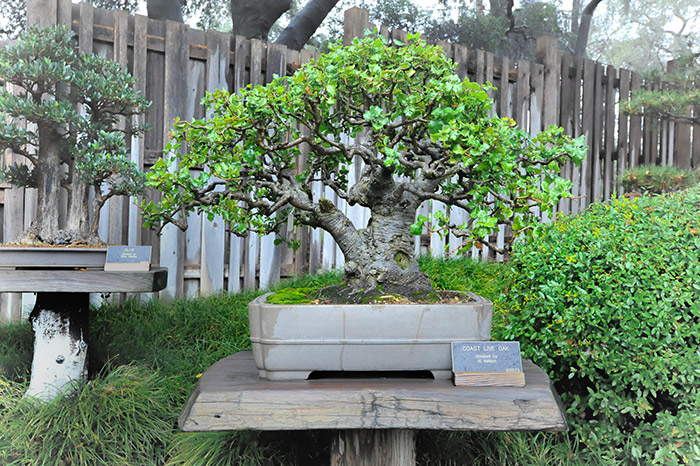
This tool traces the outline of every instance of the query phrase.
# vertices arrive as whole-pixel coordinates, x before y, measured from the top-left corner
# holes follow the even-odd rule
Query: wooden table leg
[[[68,383],[87,379],[87,344],[89,301],[89,293],[65,293],[41,292],[37,295],[36,303],[30,317],[34,334],[34,349],[30,385],[26,395],[46,401],[50,400],[61,394]]]
[[[331,466],[415,466],[416,460],[414,431],[405,429],[363,429],[361,430],[342,430],[335,432],[331,447]]]

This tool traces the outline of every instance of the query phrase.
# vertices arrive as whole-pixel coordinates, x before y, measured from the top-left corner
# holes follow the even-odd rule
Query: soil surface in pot
[[[458,291],[435,291],[428,293],[413,293],[404,295],[398,294],[385,294],[380,291],[372,290],[365,293],[350,294],[350,288],[342,284],[321,288],[308,288],[284,289],[268,297],[267,302],[277,304],[404,304],[437,304],[466,303],[474,301],[467,295]]]

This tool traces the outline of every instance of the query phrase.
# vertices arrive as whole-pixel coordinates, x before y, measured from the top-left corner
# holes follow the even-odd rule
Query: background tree
[[[38,200],[36,220],[19,241],[25,243],[39,242],[53,244],[65,244],[79,242],[95,244],[100,242],[97,232],[101,208],[109,198],[118,195],[137,195],[143,188],[144,176],[130,160],[125,147],[124,135],[137,134],[144,128],[117,125],[118,118],[144,112],[149,103],[133,90],[134,79],[117,64],[92,54],[77,54],[74,49],[73,33],[65,27],[31,28],[21,34],[17,43],[0,51],[0,79],[13,85],[14,93],[0,88],[0,149],[8,148],[25,158],[27,163],[17,163],[0,171],[0,178],[16,186],[37,188]],[[59,200],[64,189],[67,194],[68,206],[65,229],[59,229]],[[90,188],[92,188],[94,200],[89,201]]]
[[[532,209],[550,210],[569,190],[571,183],[558,177],[560,162],[584,157],[583,139],[573,140],[554,126],[533,138],[515,127],[513,120],[488,116],[492,104],[481,85],[460,80],[441,48],[427,45],[410,35],[406,46],[389,47],[382,38],[372,37],[356,42],[349,48],[339,47],[304,66],[290,78],[278,78],[268,85],[244,90],[240,96],[218,91],[205,97],[211,116],[208,120],[175,123],[169,150],[176,150],[185,143],[190,151],[178,160],[158,161],[149,175],[149,184],[162,192],[161,201],[144,206],[148,223],[170,222],[186,229],[188,211],[201,210],[210,215],[221,215],[232,231],[243,236],[248,230],[269,235],[292,215],[296,223],[324,229],[331,234],[345,255],[345,278],[351,296],[360,297],[367,291],[409,294],[432,290],[429,279],[418,267],[412,234],[421,234],[423,217],[416,222],[416,211],[423,201],[436,200],[468,212],[468,221],[454,221],[440,213],[434,219],[444,231],[452,231],[467,248],[479,243],[499,249],[488,240],[498,223],[510,225],[515,235],[531,232],[539,224]],[[321,181],[349,204],[364,206],[371,212],[367,228],[359,228],[327,199],[313,195],[313,185]],[[349,186],[348,171],[356,159],[364,166],[356,184]],[[305,167],[296,166],[301,147],[306,144],[310,148]]]
[[[700,3],[696,0],[609,0],[604,3],[605,9],[604,14],[595,15],[591,30],[591,40],[588,47],[590,56],[599,61],[643,73],[665,69],[666,62],[672,59],[700,52]]]
[[[700,124],[700,54],[687,55],[676,60],[673,68],[659,77],[664,84],[661,90],[639,90],[634,93],[632,99],[621,107],[625,112],[634,115],[646,116],[684,123]]]

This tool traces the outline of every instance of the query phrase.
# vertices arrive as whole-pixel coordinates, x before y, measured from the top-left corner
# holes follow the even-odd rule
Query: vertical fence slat
[[[246,243],[247,238],[242,238],[234,234],[229,234],[229,255],[228,280],[227,291],[231,293],[239,292],[241,289],[241,265],[244,263],[245,255],[243,248]],[[245,86],[246,78],[246,58],[249,53],[250,47],[250,43],[243,36],[234,36],[234,65],[231,90],[234,93],[238,93]]]
[[[184,233],[184,275],[183,292],[186,297],[194,297],[202,293],[201,284],[205,274],[203,265],[205,261],[203,254],[205,245],[203,240],[204,234],[204,215],[197,212],[190,212],[188,216],[188,228]],[[206,86],[206,63],[199,60],[191,60],[187,53],[186,76],[186,91],[182,98],[184,102],[184,113],[179,117],[186,121],[191,121],[198,116],[203,117],[198,108]],[[188,44],[200,31],[188,30],[186,35]],[[206,39],[202,37],[202,41],[206,43]]]
[[[619,120],[618,131],[618,168],[617,173],[618,179],[630,165],[629,156],[629,117],[620,110],[618,106],[618,116]],[[619,74],[619,102],[621,104],[629,100],[630,80],[630,71],[621,68]],[[620,194],[624,194],[624,189],[619,183],[617,189]]]
[[[603,65],[596,63],[594,66],[595,81],[594,79],[595,87],[594,92],[593,121],[592,144],[593,148],[592,152],[593,174],[592,198],[591,201],[596,202],[601,200],[603,193],[603,180],[602,161],[601,156],[602,152],[603,124],[603,100],[604,96],[603,89]]]
[[[558,42],[556,38],[552,36],[545,36],[537,38],[537,61],[544,66],[544,74],[543,78],[545,91],[544,96],[542,121],[545,128],[549,126],[558,124],[560,87],[560,76],[561,68],[558,50]]]
[[[559,122],[564,129],[566,134],[573,135],[573,110],[574,88],[573,76],[570,73],[572,67],[573,57],[569,55],[563,55],[560,60],[561,92],[559,102],[560,106],[559,111]],[[565,164],[561,171],[560,175],[565,178],[571,180],[573,185],[572,189],[572,193],[575,197],[573,191],[577,188],[573,180],[575,168],[571,162]],[[561,200],[558,206],[558,212],[565,214],[571,213],[571,208],[572,200],[567,198]]]
[[[645,164],[649,165],[657,163],[659,156],[659,132],[660,120],[655,118],[645,117],[645,122],[644,126],[645,134]],[[658,91],[659,87],[658,83],[654,83],[651,88]]]
[[[452,48],[453,58],[457,66],[456,72],[460,79],[463,80],[467,78],[468,72],[468,62],[470,54],[469,49],[465,46],[455,44]],[[456,207],[450,207],[449,213],[451,222],[454,224],[459,226],[464,224],[467,220],[467,212],[463,209]],[[451,233],[448,237],[449,249],[450,253],[455,253],[458,247],[461,246],[461,239]],[[416,237],[416,251],[420,252],[420,237]]]
[[[148,18],[142,15],[135,15],[134,20],[133,59],[132,74],[136,80],[133,88],[143,96],[146,96],[147,70],[147,30]],[[142,217],[140,209],[134,203],[130,203],[129,210],[129,230],[128,245],[141,245],[144,231],[142,224]],[[131,141],[131,161],[142,171],[145,166],[145,140],[144,136],[132,136]],[[136,126],[142,125],[145,121],[142,115],[136,115],[132,117],[132,124]]]
[[[108,204],[109,227],[108,240],[109,244],[126,244],[128,236],[128,203],[129,199],[124,196],[117,196],[109,199]],[[121,66],[125,71],[127,68],[127,49],[128,27],[128,11],[114,11],[113,61]],[[119,117],[117,123],[117,128],[124,129],[126,126],[124,117]],[[103,209],[103,215],[106,213]]]
[[[246,238],[245,255],[245,262],[244,285],[245,289],[256,289],[256,275],[260,240],[258,234],[250,232]],[[263,84],[264,80],[262,73],[262,64],[264,51],[264,43],[256,39],[250,39],[250,82],[253,86]]]
[[[604,199],[607,200],[611,198],[615,173],[613,166],[613,153],[615,145],[616,109],[615,97],[616,93],[615,87],[616,69],[612,66],[608,66],[606,71],[605,90],[605,102],[604,106],[605,110],[604,145],[604,163],[603,167],[604,171]]]
[[[572,136],[579,137],[582,133],[582,94],[583,90],[581,85],[583,77],[584,63],[582,58],[576,58],[573,62],[574,67],[572,81],[573,90],[572,103],[572,111],[573,115],[572,122]],[[585,173],[585,160],[577,167],[572,167],[573,196],[571,214],[578,214],[585,205],[585,188],[582,188],[586,180]]]
[[[642,145],[642,118],[638,116],[630,116],[630,122],[629,137],[630,141],[629,150],[629,167],[632,168],[639,165]],[[636,73],[632,72],[630,82],[630,92],[634,92],[641,87],[640,82],[641,81],[640,76]]]
[[[676,124],[669,122],[668,135],[668,145],[667,149],[669,158],[673,157],[673,164],[682,169],[691,169],[691,128],[689,124],[680,123]],[[674,60],[667,62],[667,68],[668,72],[675,71],[678,66],[678,62]],[[673,155],[675,150],[675,157]]]
[[[585,59],[583,65],[582,130],[588,149],[582,168],[583,180],[581,193],[583,200],[581,207],[583,209],[593,202],[593,160],[595,156],[594,145],[595,134],[594,129],[595,85],[595,64],[592,60]]]
[[[277,235],[273,233],[265,236],[261,238],[260,249],[260,288],[264,289],[279,281],[280,277],[281,248],[286,246],[274,244]],[[286,47],[279,44],[268,44],[267,55],[266,83],[271,82],[275,75],[282,76],[286,74]]]
[[[167,141],[169,132],[176,117],[184,115],[186,102],[182,97],[186,91],[189,54],[189,47],[181,47],[186,39],[187,27],[182,24],[166,20],[165,45],[164,92],[163,112],[164,116],[164,128],[163,141]],[[160,253],[160,265],[168,268],[168,276],[167,285],[160,295],[163,299],[172,299],[183,294],[184,288],[184,236],[178,228],[172,225],[166,225],[161,232]]]
[[[205,296],[220,292],[224,289],[224,256],[226,233],[223,218],[217,214],[211,222],[208,218],[203,218],[202,223],[200,279],[200,293]],[[207,50],[206,73],[206,92],[213,92],[219,89],[227,89],[227,72],[229,67],[230,47],[230,35],[208,31],[205,38]]]
[[[700,167],[700,123],[692,126],[692,166],[694,169]],[[700,113],[700,106],[696,106],[693,111],[696,118]]]
[[[531,89],[530,86],[530,62],[523,60],[517,61],[517,81],[516,96],[514,110],[514,119],[521,128],[527,128],[529,120],[528,117],[528,113]]]

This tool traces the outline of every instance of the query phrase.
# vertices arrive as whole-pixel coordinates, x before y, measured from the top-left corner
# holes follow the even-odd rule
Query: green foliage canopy
[[[68,225],[88,224],[79,217],[87,218],[87,186],[93,186],[97,197],[91,215],[94,226],[99,219],[99,208],[113,195],[134,195],[142,192],[145,176],[130,159],[125,144],[125,135],[136,135],[145,131],[143,126],[133,126],[124,118],[144,112],[151,104],[133,88],[135,81],[119,64],[93,54],[76,53],[73,33],[66,27],[56,26],[43,29],[33,26],[21,34],[17,42],[0,51],[0,80],[12,85],[11,89],[0,88],[0,148],[8,148],[27,159],[30,165],[16,163],[0,171],[0,178],[17,186],[39,188],[39,212],[47,212],[44,208],[56,195],[55,187],[62,186],[70,190]],[[57,225],[39,228],[42,234],[59,229]],[[90,233],[80,231],[83,240]],[[96,235],[96,227],[91,229]],[[71,208],[79,205],[84,208]]]
[[[313,194],[314,183],[322,182],[350,204],[358,204],[370,208],[373,214],[382,207],[396,211],[404,194],[418,201],[434,200],[466,210],[471,215],[465,224],[453,225],[445,215],[438,220],[442,226],[464,236],[466,246],[486,239],[499,222],[511,224],[515,233],[532,230],[537,224],[532,208],[547,210],[569,192],[570,183],[557,176],[560,162],[583,159],[583,140],[566,137],[560,128],[551,127],[533,138],[518,128],[511,119],[490,116],[491,102],[485,89],[475,83],[458,79],[454,65],[437,46],[426,46],[417,36],[409,36],[407,43],[391,47],[382,37],[371,36],[346,47],[337,47],[288,78],[276,77],[269,85],[246,89],[237,96],[221,90],[206,96],[210,119],[190,122],[177,121],[168,150],[176,151],[186,144],[189,150],[167,161],[159,161],[149,175],[149,184],[164,193],[159,203],[144,205],[147,220],[153,225],[165,220],[186,228],[186,212],[200,209],[212,215],[221,214],[233,231],[242,234],[249,229],[263,234],[275,230],[291,207],[298,223],[328,228],[328,217],[340,213]],[[362,160],[364,168],[355,187],[348,184],[348,172],[354,160]],[[298,165],[303,145],[310,147],[304,165]],[[411,230],[420,231],[421,218]]]

